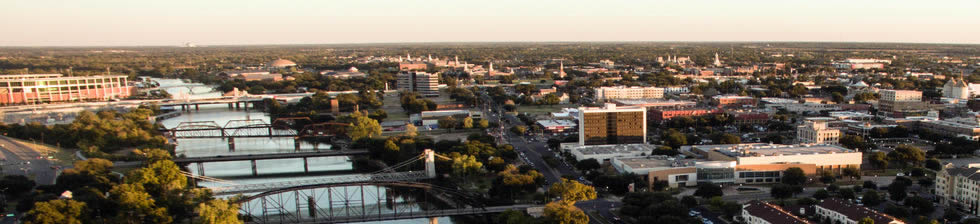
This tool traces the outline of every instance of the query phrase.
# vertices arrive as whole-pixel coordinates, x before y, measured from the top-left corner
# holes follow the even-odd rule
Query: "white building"
[[[664,88],[656,87],[634,87],[618,86],[616,87],[599,87],[595,89],[595,96],[597,100],[626,99],[636,99],[659,98],[663,98],[664,94]]]
[[[615,68],[615,64],[613,61],[609,60],[600,60],[599,65],[600,67],[608,69],[612,69]]]
[[[601,162],[609,161],[613,158],[625,158],[643,156],[651,153],[654,149],[654,145],[642,144],[628,144],[606,145],[581,145],[577,143],[562,143],[560,146],[561,150],[571,153],[575,158],[578,161],[589,159],[595,159]]]
[[[958,80],[955,78],[951,78],[948,82],[944,84],[942,93],[944,97],[949,98],[967,100],[965,99],[970,99],[971,95],[970,87],[966,80]]]
[[[807,143],[822,144],[829,143],[834,144],[838,143],[841,136],[841,131],[837,129],[828,128],[827,123],[835,119],[828,117],[817,117],[815,118],[807,118],[803,125],[797,126],[797,143]]]
[[[955,167],[951,164],[947,164],[941,171],[936,174],[935,188],[936,196],[942,204],[947,205],[959,204],[960,205],[974,215],[980,214],[980,169],[972,165],[979,165],[974,163],[967,167]]]

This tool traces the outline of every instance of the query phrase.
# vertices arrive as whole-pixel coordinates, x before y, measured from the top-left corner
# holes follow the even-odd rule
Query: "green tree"
[[[841,170],[843,178],[844,177],[848,177],[852,179],[860,179],[861,177],[861,173],[859,169],[855,167],[847,167]]]
[[[169,192],[173,192],[185,189],[187,186],[187,179],[181,172],[178,166],[173,161],[167,160],[163,160],[151,164],[147,167],[134,170],[130,172],[126,177],[126,182],[130,184],[139,185],[148,192],[154,195],[162,195]]]
[[[488,128],[490,125],[489,126],[489,121],[485,119],[480,119],[478,123],[478,127],[482,129]]]
[[[858,221],[858,224],[875,224],[873,219],[872,219],[869,217],[865,217]]]
[[[782,182],[786,184],[799,186],[805,184],[808,178],[802,169],[797,167],[792,167],[787,169],[783,173]]]
[[[673,148],[676,149],[683,145],[687,145],[688,144],[686,136],[678,131],[674,129],[669,129],[665,134],[664,139],[666,145],[668,145]]]
[[[719,142],[719,144],[737,144],[741,143],[741,141],[740,137],[730,134],[724,134],[720,137]]]
[[[379,122],[381,122],[388,117],[388,115],[386,111],[382,109],[376,109],[378,110],[374,110],[369,116],[369,118],[376,120]]]
[[[925,154],[922,150],[917,147],[912,146],[908,145],[899,145],[896,149],[888,153],[887,155],[890,160],[899,162],[903,166],[913,165],[914,166],[919,164],[925,160]]]
[[[556,105],[560,103],[561,102],[560,98],[557,94],[553,93],[549,93],[542,98],[540,102],[545,105]]]
[[[205,203],[200,203],[197,207],[195,211],[199,214],[200,218],[194,223],[203,224],[239,224],[243,222],[238,218],[239,206],[236,204],[223,199],[213,199],[215,200],[210,200]]]
[[[576,181],[562,178],[560,182],[552,185],[548,190],[548,194],[561,198],[561,203],[572,205],[578,201],[591,200],[596,198],[597,194],[595,190],[592,186],[585,185]]]
[[[457,127],[458,123],[456,119],[450,116],[448,116],[438,120],[438,124],[439,128],[446,129],[452,129]]]
[[[716,197],[723,196],[723,192],[720,186],[715,184],[707,183],[703,183],[699,184],[697,189],[693,195],[698,196],[704,198],[711,198]]]
[[[0,187],[1,185],[0,191],[9,198],[19,198],[32,190],[36,184],[33,180],[28,179],[26,176],[20,175],[9,175],[4,177],[0,181]]]
[[[907,185],[903,183],[900,183],[896,181],[893,181],[888,187],[888,191],[891,199],[895,201],[899,201],[905,199],[907,196]]]
[[[929,158],[931,159],[926,160],[925,167],[932,170],[936,171],[940,171],[942,168],[942,164],[938,159],[934,158]]]
[[[831,196],[830,195],[828,191],[823,189],[819,189],[814,193],[813,198],[817,199],[818,200],[822,200],[827,198]]]
[[[156,148],[146,148],[144,149],[138,149],[133,151],[133,155],[134,154],[144,159],[148,163],[152,163],[163,160],[168,160],[172,159],[172,155],[167,150]]]
[[[466,129],[470,129],[473,128],[473,120],[471,117],[467,117],[463,119],[462,124],[462,128]]]
[[[418,135],[417,131],[417,127],[414,125],[410,123],[409,123],[405,125],[405,130],[403,134],[403,135],[407,137],[413,138]]]
[[[373,137],[381,135],[382,130],[380,125],[377,120],[372,119],[362,115],[360,112],[354,112],[348,116],[341,119],[343,122],[351,124],[346,128],[346,135],[355,141],[362,138],[369,137]]]
[[[522,135],[526,133],[527,131],[527,127],[522,125],[516,125],[518,126],[514,126],[510,129],[513,133]]]
[[[869,191],[864,192],[862,199],[863,204],[870,206],[876,206],[882,202],[882,199],[880,194],[876,191],[872,190],[867,190]]]
[[[599,163],[596,159],[592,158],[593,159],[587,159],[580,161],[576,163],[575,167],[580,170],[587,171],[594,170],[600,168],[600,164]]]
[[[795,186],[788,185],[784,184],[778,184],[771,187],[771,196],[778,199],[785,199],[790,198],[796,193]]]
[[[571,204],[551,202],[546,205],[543,211],[544,215],[549,222],[549,223],[560,224],[586,224],[589,222],[589,218],[583,211]]]
[[[493,217],[494,223],[501,224],[530,224],[538,222],[535,218],[528,215],[524,212],[515,210],[507,210]]]
[[[479,172],[482,167],[483,166],[481,162],[477,161],[475,157],[471,155],[460,155],[452,158],[452,170],[458,175],[467,175]]]
[[[85,217],[86,205],[84,202],[80,202],[68,199],[59,199],[42,202],[35,203],[34,208],[26,214],[23,220],[25,224],[80,224],[85,223],[84,218]]]
[[[841,145],[842,145],[847,148],[852,149],[856,149],[858,150],[867,148],[867,144],[863,137],[855,135],[843,135],[845,136],[841,137],[839,141]]]
[[[888,158],[884,152],[873,152],[869,157],[869,161],[872,165],[873,166],[879,169],[884,169],[888,167],[889,161],[888,163]]]
[[[117,213],[116,220],[139,220],[140,223],[172,223],[173,221],[170,215],[168,215],[166,208],[155,206],[156,201],[151,195],[145,191],[141,185],[125,184],[121,184],[113,187],[109,194],[109,199],[118,205],[121,211]]]

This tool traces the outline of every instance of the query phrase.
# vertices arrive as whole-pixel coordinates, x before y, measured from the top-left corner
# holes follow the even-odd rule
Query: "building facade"
[[[757,101],[755,98],[747,96],[713,96],[712,100],[718,107],[727,108],[755,107],[757,105]]]
[[[605,107],[579,107],[579,144],[584,145],[621,144],[642,144],[646,142],[646,112],[645,108],[639,107],[623,107],[617,108],[615,104],[605,104]]]
[[[710,115],[722,114],[723,110],[715,108],[687,108],[683,109],[657,109],[651,110],[650,115],[651,119],[658,122],[670,120],[674,118],[681,117],[694,117]]]
[[[800,143],[825,144],[834,144],[838,143],[841,136],[841,131],[838,129],[828,128],[827,123],[835,119],[827,117],[818,117],[816,118],[807,118],[804,122],[804,124],[797,127],[797,142]]]
[[[4,105],[19,104],[29,104],[74,101],[105,100],[125,98],[135,94],[136,88],[128,84],[128,78],[124,76],[95,76],[65,77],[60,74],[25,74],[23,75],[0,75],[0,104]]]
[[[656,99],[663,98],[664,94],[664,88],[656,87],[634,87],[619,86],[615,87],[601,87],[595,88],[595,96],[597,100],[629,99]]]
[[[410,71],[408,72],[400,72],[397,76],[397,87],[399,91],[405,91],[416,92],[424,96],[439,96],[438,83],[438,74],[433,74],[422,72],[416,72]]]
[[[936,197],[942,205],[959,205],[974,215],[980,214],[980,169],[974,166],[962,167],[955,167],[951,164],[947,164],[941,171],[936,173],[935,190]]]

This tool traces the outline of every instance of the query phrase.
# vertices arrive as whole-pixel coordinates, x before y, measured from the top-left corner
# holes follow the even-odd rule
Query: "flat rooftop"
[[[617,99],[613,101],[619,104],[633,106],[677,106],[688,105],[693,106],[697,104],[696,102],[692,101],[674,100],[652,99]]]
[[[746,157],[769,156],[794,155],[819,154],[846,153],[856,152],[856,151],[834,145],[822,144],[808,144],[790,145],[759,143],[750,143],[748,144],[709,145],[691,146],[695,148],[706,151],[715,151],[731,157]]]
[[[650,153],[655,147],[655,145],[641,144],[627,144],[605,145],[579,145],[576,143],[565,143],[561,145],[567,146],[571,150],[575,150],[585,155],[619,154],[639,152],[645,152]]]
[[[622,158],[617,158],[618,161],[634,170],[637,169],[649,168],[662,167],[695,167],[696,162],[703,161],[707,161],[702,159],[678,159],[674,157],[660,156],[650,156],[646,157]]]
[[[567,126],[577,126],[577,122],[569,120],[539,120],[535,123],[537,123],[542,126],[546,127]]]

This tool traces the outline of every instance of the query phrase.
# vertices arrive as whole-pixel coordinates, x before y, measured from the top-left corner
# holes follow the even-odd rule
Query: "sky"
[[[980,0],[824,0],[816,1],[794,0],[588,0],[498,0],[494,1],[438,0],[419,1],[413,0],[164,0],[0,0],[0,46],[174,46],[189,42],[200,45],[318,44],[431,42],[650,41],[779,41],[952,43],[980,44]]]

